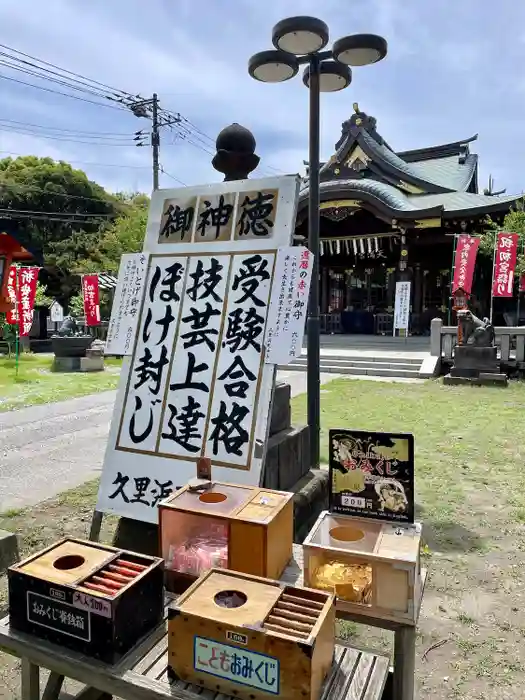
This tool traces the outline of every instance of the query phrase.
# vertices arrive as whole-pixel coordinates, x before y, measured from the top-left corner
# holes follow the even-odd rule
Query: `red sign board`
[[[9,297],[14,306],[12,310],[7,313],[7,322],[11,324],[18,324],[19,332],[20,337],[28,336],[33,323],[34,307],[39,272],[40,268],[36,267],[22,267],[10,266],[7,288]]]
[[[461,234],[458,239],[455,255],[454,268],[454,273],[452,289],[452,295],[459,289],[464,290],[467,294],[471,293],[475,264],[477,253],[479,247],[480,239],[476,237],[472,237],[466,234]]]
[[[84,306],[84,310],[86,322],[86,326],[95,326],[100,324],[99,282],[98,275],[95,274],[91,275],[84,275],[82,278],[82,287]]]
[[[18,317],[17,304],[17,267],[12,264],[9,269],[7,284],[7,291],[9,299],[13,307],[6,314],[6,320],[8,324],[16,325]]]
[[[515,272],[519,236],[516,233],[498,232],[495,245],[492,292],[494,297],[513,297],[514,270]]]

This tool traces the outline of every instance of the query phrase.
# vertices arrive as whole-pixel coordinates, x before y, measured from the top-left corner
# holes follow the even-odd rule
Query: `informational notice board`
[[[329,430],[329,507],[331,512],[367,518],[405,523],[414,523],[414,439],[412,434],[402,434],[348,430]]]
[[[410,308],[411,286],[410,281],[399,281],[396,283],[394,317],[393,329],[393,333],[395,336],[396,330],[403,330],[407,333],[409,326]]]
[[[106,341],[105,354],[126,356],[131,354],[133,350],[139,312],[143,294],[145,278],[148,265],[148,255],[144,253],[124,254],[121,259]]]
[[[294,229],[300,179],[296,176],[249,180],[153,192],[143,253],[149,256],[131,355],[124,360],[107,446],[96,510],[157,523],[157,503],[196,475],[196,461],[202,456],[211,457],[214,477],[219,481],[259,486],[276,365],[265,362],[265,332],[270,299],[279,285],[274,273],[278,248],[290,245]]]
[[[288,364],[301,355],[307,315],[309,293],[313,261],[313,254],[306,248],[302,246],[292,247],[288,246],[279,249],[276,260],[275,273],[277,284],[271,297],[268,316],[266,334],[266,362],[282,365]]]

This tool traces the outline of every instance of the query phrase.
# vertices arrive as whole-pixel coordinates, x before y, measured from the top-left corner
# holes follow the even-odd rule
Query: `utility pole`
[[[151,119],[152,123],[151,137],[152,155],[153,185],[153,190],[159,189],[159,177],[160,167],[159,163],[160,141],[160,127],[168,127],[181,121],[180,116],[160,110],[161,114],[159,118],[159,101],[157,93],[154,93],[151,99],[143,99],[133,102],[126,105],[136,117]],[[146,145],[142,140],[145,135],[142,130],[136,133],[135,139],[138,147]]]
[[[158,119],[158,97],[155,92],[152,99],[152,126],[151,139],[152,147],[153,169],[153,189],[154,191],[159,189],[159,157],[160,137]]]

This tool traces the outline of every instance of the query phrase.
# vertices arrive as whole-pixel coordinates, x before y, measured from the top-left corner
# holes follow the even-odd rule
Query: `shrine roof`
[[[396,153],[378,132],[376,119],[360,111],[356,102],[353,116],[343,123],[341,136],[335,146],[335,153],[320,169],[320,188],[322,201],[352,199],[361,200],[373,210],[374,206],[395,218],[403,214],[404,218],[446,217],[450,215],[470,215],[480,216],[491,213],[506,213],[512,203],[520,199],[522,195],[510,196],[478,193],[478,156],[469,152],[470,144],[477,139],[477,135],[461,140],[426,148]],[[308,190],[308,183],[305,179],[300,194],[300,210],[305,206]]]
[[[503,196],[483,195],[467,192],[448,192],[432,194],[407,194],[392,185],[369,178],[353,179],[320,182],[321,202],[342,201],[353,198],[380,210],[394,218],[417,219],[432,217],[448,218],[460,215],[480,215],[507,211],[512,203],[522,198],[522,195]],[[300,191],[299,211],[308,205],[308,187],[306,183]]]
[[[357,102],[354,106],[354,114],[342,124],[342,134],[335,146],[336,152],[321,168],[321,180],[332,180],[365,177],[381,180],[404,190],[408,193],[433,194],[444,192],[464,191],[477,192],[478,156],[470,153],[469,144],[476,139],[477,135],[464,140],[427,148],[396,153],[381,135],[377,132],[376,119],[360,111]]]
[[[20,247],[20,253],[16,258],[23,259],[29,259],[34,258],[37,262],[42,263],[42,254],[31,245],[28,245],[24,237],[21,236],[16,222],[11,219],[0,219],[0,234],[4,233],[11,237]]]

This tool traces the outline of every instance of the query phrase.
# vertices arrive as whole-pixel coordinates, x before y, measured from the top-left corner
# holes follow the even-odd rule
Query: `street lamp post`
[[[362,66],[378,62],[387,55],[387,42],[377,35],[363,34],[344,37],[334,42],[331,49],[325,50],[329,40],[329,30],[324,22],[314,17],[300,16],[284,19],[275,25],[272,32],[272,42],[275,49],[257,53],[250,58],[248,68],[250,75],[261,82],[282,82],[290,79],[298,73],[300,65],[304,65],[303,82],[309,90],[309,195],[308,246],[314,257],[308,314],[307,337],[307,387],[308,421],[310,433],[310,467],[317,468],[320,461],[320,309],[319,270],[320,226],[320,92],[334,92],[344,89],[351,83],[352,75],[350,66]]]

